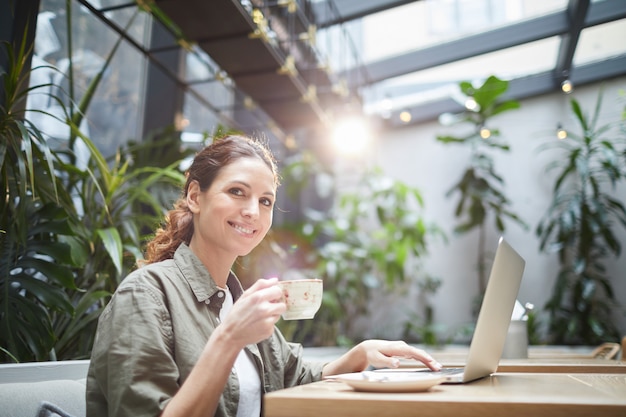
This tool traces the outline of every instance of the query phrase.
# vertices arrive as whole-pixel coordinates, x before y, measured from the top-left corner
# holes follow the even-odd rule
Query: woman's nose
[[[259,209],[258,204],[254,201],[248,201],[244,206],[242,210],[243,215],[246,217],[250,217],[255,218],[257,217],[259,213]]]

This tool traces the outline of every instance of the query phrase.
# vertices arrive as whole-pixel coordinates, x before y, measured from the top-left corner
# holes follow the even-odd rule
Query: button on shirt
[[[172,259],[148,265],[136,270],[124,279],[100,317],[87,378],[87,414],[91,417],[158,416],[191,372],[212,332],[219,324],[219,314],[225,298],[224,290],[219,289],[202,263],[185,244],[181,244]],[[288,343],[277,328],[271,337],[255,345],[248,345],[245,350],[254,363],[260,377],[261,392],[268,392],[314,381],[321,380],[323,364],[302,362],[302,347],[298,344]],[[233,372],[229,376],[214,416],[236,417],[240,394],[237,373]],[[235,302],[243,291],[235,275],[230,273],[227,284]]]

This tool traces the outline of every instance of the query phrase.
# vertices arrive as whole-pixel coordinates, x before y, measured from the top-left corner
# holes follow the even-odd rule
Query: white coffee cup
[[[503,359],[523,359],[528,358],[528,345],[527,320],[511,320],[503,349],[502,356]]]
[[[282,290],[287,309],[282,315],[284,320],[290,320],[311,319],[319,309],[322,303],[323,287],[323,281],[319,279],[300,279],[298,280],[292,280],[280,281],[279,284]]]

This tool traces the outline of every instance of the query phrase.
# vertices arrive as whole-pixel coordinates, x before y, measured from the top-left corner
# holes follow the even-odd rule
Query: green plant
[[[9,64],[2,77],[5,98],[0,115],[0,180],[5,193],[0,205],[0,323],[0,361],[35,361],[51,359],[73,359],[89,357],[97,318],[108,297],[141,256],[141,246],[147,230],[152,230],[161,218],[163,210],[176,196],[165,202],[172,192],[162,192],[163,188],[179,190],[185,178],[174,163],[185,155],[179,151],[178,135],[169,135],[162,141],[153,141],[120,149],[112,160],[106,160],[89,138],[78,129],[95,91],[119,42],[114,47],[99,75],[93,79],[76,109],[66,107],[64,98],[49,93],[51,84],[28,86],[29,74],[41,68],[27,69],[28,49],[23,41],[18,48],[3,43]],[[67,149],[51,149],[45,135],[28,117],[28,111],[41,113],[68,126]],[[64,119],[41,111],[27,110],[25,105],[27,94],[35,92],[45,94],[61,108]],[[171,155],[169,166],[160,167],[140,166],[140,162],[156,152]],[[79,140],[87,147],[88,155],[85,168],[76,167],[75,143]],[[78,102],[71,94],[68,103]],[[69,85],[73,84],[70,70]]]
[[[109,296],[142,257],[142,248],[148,234],[152,233],[162,217],[166,207],[171,206],[184,182],[184,176],[177,168],[179,160],[163,168],[154,166],[138,167],[132,164],[132,155],[138,152],[153,152],[156,147],[165,145],[161,142],[133,145],[120,149],[112,160],[106,160],[87,137],[81,139],[90,147],[90,159],[87,168],[81,171],[68,164],[61,164],[60,169],[65,175],[65,182],[74,188],[68,189],[74,198],[74,209],[68,209],[76,218],[71,236],[65,236],[60,239],[71,246],[79,266],[75,270],[76,289],[66,290],[77,312],[72,316],[62,314],[53,316],[54,332],[59,336],[54,347],[56,356],[60,359],[88,358],[90,352],[97,319]],[[169,189],[164,198],[157,198]],[[169,141],[178,141],[176,136]],[[138,146],[144,151],[137,151]]]
[[[419,190],[385,176],[378,168],[363,174],[354,190],[337,194],[338,203],[333,209],[325,213],[309,210],[309,223],[304,226],[317,248],[317,274],[324,279],[324,300],[317,321],[328,326],[319,333],[330,339],[318,340],[318,344],[330,343],[349,344],[360,336],[352,328],[357,318],[369,312],[372,291],[405,291],[411,285],[428,282],[433,283],[439,282],[422,271],[421,259],[427,254],[428,239],[437,236],[443,237],[442,232],[435,226],[427,223],[420,212],[423,206],[422,196]],[[428,290],[434,292],[438,285],[436,284]]]
[[[403,334],[403,341],[421,343],[432,346],[441,346],[450,340],[442,337],[442,326],[436,326],[434,322],[434,308],[426,298],[436,293],[442,282],[434,277],[427,276],[418,282],[423,309],[421,314],[415,313],[411,314],[409,319],[405,324]]]
[[[74,309],[64,290],[75,289],[72,272],[75,265],[67,245],[59,240],[59,236],[71,233],[71,220],[59,207],[72,201],[55,174],[56,157],[50,148],[42,132],[26,118],[25,102],[28,93],[38,91],[45,95],[50,84],[27,86],[30,70],[27,66],[29,51],[24,40],[17,47],[5,42],[1,45],[8,58],[7,70],[1,73],[4,97],[0,112],[0,182],[4,195],[0,203],[0,246],[2,254],[0,261],[0,342],[2,350],[1,360],[45,360],[55,341],[50,312],[73,315]],[[59,100],[54,96],[50,96],[50,100]]]
[[[498,101],[508,88],[508,82],[490,75],[480,87],[475,87],[469,82],[460,82],[459,87],[466,100],[474,105],[466,105],[467,109],[458,116],[458,123],[469,124],[469,132],[463,136],[439,135],[436,139],[445,144],[460,144],[468,146],[470,150],[469,164],[458,182],[447,192],[447,196],[457,193],[459,198],[454,215],[462,222],[454,228],[455,233],[463,234],[478,228],[477,262],[479,293],[482,297],[486,287],[488,268],[486,264],[487,259],[486,250],[486,231],[488,219],[493,218],[495,228],[500,232],[505,231],[505,219],[509,219],[526,228],[525,223],[513,212],[509,209],[510,202],[504,191],[504,180],[495,170],[493,157],[490,152],[497,150],[507,152],[511,149],[504,141],[495,139],[501,134],[499,130],[489,125],[490,119],[501,113],[520,108],[520,103],[514,100]]]
[[[549,331],[552,342],[562,344],[597,344],[611,340],[619,340],[619,334],[610,316],[617,304],[605,265],[607,258],[620,255],[621,245],[615,233],[618,225],[626,227],[626,212],[623,202],[611,195],[617,185],[626,179],[626,140],[621,119],[622,131],[617,130],[615,122],[599,126],[602,95],[600,91],[593,115],[586,115],[575,98],[570,101],[572,112],[580,127],[580,134],[569,131],[566,139],[546,145],[543,149],[557,148],[561,151],[549,166],[548,170],[558,169],[553,191],[553,201],[535,231],[540,238],[540,250],[558,254],[560,269],[550,298],[546,305],[550,315]]]

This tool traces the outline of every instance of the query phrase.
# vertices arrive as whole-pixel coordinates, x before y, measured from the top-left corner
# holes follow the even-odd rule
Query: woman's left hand
[[[377,368],[397,368],[400,364],[399,358],[416,360],[421,362],[433,371],[437,371],[441,369],[441,365],[431,356],[425,351],[409,345],[403,341],[397,341],[377,340],[373,339],[362,342],[338,359],[329,363],[324,367],[323,376],[326,376],[343,373],[364,371],[369,365]]]
[[[367,360],[367,364],[364,369],[371,365],[377,368],[397,368],[400,363],[399,358],[418,360],[423,363],[432,370],[437,371],[441,369],[441,365],[431,356],[423,350],[413,347],[402,341],[371,340],[367,340],[356,346],[364,350]]]

